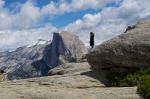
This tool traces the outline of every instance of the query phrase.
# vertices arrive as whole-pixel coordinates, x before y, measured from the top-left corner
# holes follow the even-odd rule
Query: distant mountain
[[[43,52],[45,48],[49,43],[50,45],[50,42],[48,42],[44,44],[37,44],[33,46],[29,47],[25,47],[27,46],[17,48],[15,51],[9,52],[1,52],[0,55],[0,69],[4,70],[4,71],[9,74],[8,75],[9,79],[16,79],[32,77],[36,76],[40,76],[42,74],[38,74],[38,71],[33,67],[32,62],[42,59],[43,55]]]
[[[76,62],[81,59],[83,55],[87,53],[87,49],[84,44],[83,44],[79,38],[72,33],[67,32],[63,32],[61,33],[54,33],[53,38],[53,40],[51,44],[47,46],[46,50],[44,51],[45,53],[43,54],[45,54],[43,58],[47,65],[52,68],[57,66],[63,63],[70,62]]]
[[[50,69],[60,65],[64,63],[71,62],[76,62],[82,59],[82,55],[83,57],[87,52],[87,50],[85,46],[77,36],[72,33],[67,32],[64,32],[60,33],[54,33],[52,42],[48,41],[39,40],[34,46],[25,46],[17,48],[15,51],[9,52],[8,51],[4,52],[0,52],[0,69],[4,70],[8,75],[8,79],[20,79],[34,77],[42,76],[46,76],[49,70]]]

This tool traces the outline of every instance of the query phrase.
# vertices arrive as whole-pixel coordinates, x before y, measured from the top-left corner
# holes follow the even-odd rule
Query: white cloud
[[[73,12],[81,10],[90,9],[88,8],[94,9],[98,9],[102,8],[108,4],[109,3],[115,3],[113,2],[118,3],[122,0],[71,0],[71,3],[68,3],[68,2],[64,0],[60,0],[60,2],[56,3],[55,3],[52,1],[47,5],[41,9],[42,13],[44,14],[55,15],[62,14],[68,12]]]
[[[99,44],[106,40],[107,40],[123,32],[123,31],[126,26],[127,25],[120,23],[117,19],[115,23],[115,20],[111,21],[107,21],[106,17],[102,17],[104,16],[103,15],[105,16],[105,13],[101,12],[102,13],[93,14],[95,15],[90,14],[86,14],[82,19],[78,20],[71,24],[69,24],[66,28],[65,26],[65,30],[74,32],[83,40],[86,45],[88,45],[89,41],[89,34],[92,30],[95,34],[96,40],[95,38],[96,44]]]
[[[72,12],[86,9],[90,8],[94,9],[98,9],[104,7],[107,3],[116,2],[120,2],[120,0],[71,0],[71,2],[70,3],[65,0],[60,0],[59,2],[55,3],[52,1],[48,4],[41,8],[36,6],[37,5],[33,2],[32,1],[34,0],[28,0],[26,3],[22,4],[18,5],[20,4],[15,5],[17,6],[16,8],[18,9],[11,9],[11,10],[5,7],[4,6],[5,2],[4,0],[0,0],[0,20],[2,20],[0,26],[0,30],[14,29],[26,29],[35,27],[39,25],[43,18],[48,15],[50,17],[54,15],[64,14],[64,13],[68,12]],[[15,12],[16,10],[16,13],[11,13],[14,12]]]
[[[33,26],[38,23],[38,22],[40,18],[40,9],[39,8],[34,6],[31,2],[28,2],[24,4],[21,8],[20,12],[14,15],[13,16],[13,20],[12,20],[14,24],[11,26],[14,28],[23,28],[23,29],[32,27]]]
[[[5,1],[1,0],[0,1],[0,7],[4,7],[3,6],[5,3]]]
[[[38,23],[41,17],[40,14],[41,16],[40,12],[40,9],[32,4],[31,2],[28,2],[24,4],[20,7],[20,9],[18,13],[12,14],[10,10],[6,8],[3,7],[3,6],[5,2],[1,0],[0,3],[0,21],[1,19],[0,24],[0,30],[4,30],[17,29],[25,29],[31,27],[32,27]]]
[[[102,11],[96,14],[88,14],[84,15],[82,19],[79,19],[74,22],[70,24],[66,27],[63,29],[77,33],[79,36],[84,42],[84,43],[88,45],[89,41],[89,32],[91,31],[95,32],[96,38],[96,44],[99,44],[106,40],[107,40],[119,34],[123,33],[127,25],[133,25],[140,20],[146,18],[150,17],[150,8],[149,3],[150,5],[150,0],[124,0],[120,6],[118,7],[106,7],[102,9]]]
[[[38,40],[39,39],[44,39],[48,40],[52,37],[51,33],[58,30],[54,27],[56,26],[48,26],[39,28],[39,29],[34,27],[37,27],[45,16],[48,15],[51,17],[53,15],[62,14],[68,12],[76,11],[84,9],[92,8],[95,9],[100,8],[106,4],[107,3],[112,1],[110,0],[85,0],[87,1],[83,0],[76,1],[78,0],[72,0],[71,3],[69,3],[64,0],[60,0],[60,2],[56,3],[55,3],[52,1],[47,5],[42,8],[37,7],[34,3],[33,0],[30,0],[23,4],[17,4],[15,9],[11,9],[11,10],[5,7],[4,8],[5,0],[0,0],[0,21],[1,19],[0,26],[0,40],[1,38],[0,46],[0,50],[9,49],[13,49],[23,45],[32,44]],[[83,18],[86,23],[87,29],[89,26],[89,28],[94,26],[97,24],[98,24],[95,19],[99,19],[99,15],[95,15],[94,17],[96,18],[92,19],[93,15],[87,14]],[[80,22],[76,22],[79,23],[80,25]]]
[[[22,46],[35,44],[35,42],[36,42],[40,39],[46,40],[50,40],[52,38],[52,34],[55,30],[56,31],[58,30],[54,27],[49,25],[50,26],[47,26],[43,28],[38,28],[26,30],[8,30],[0,31],[0,40],[1,38],[0,45],[0,51],[9,50],[7,49],[11,50],[16,49],[18,47]]]
[[[122,7],[118,8],[118,13],[117,11],[118,17],[119,18],[120,18],[124,20],[124,22],[125,20],[127,24],[132,24],[137,22],[138,20],[143,19],[150,16],[150,8],[149,3],[150,5],[150,0],[124,0],[124,1],[121,6]]]
[[[76,32],[78,32],[80,30],[84,30],[89,29],[89,30],[97,25],[101,22],[101,14],[99,13],[97,14],[93,14],[95,15],[89,14],[87,14],[83,16],[83,18],[78,20],[73,23],[69,24],[66,28],[65,26],[65,30]]]
[[[31,28],[36,26],[42,22],[42,19],[46,17],[44,16],[48,16],[50,17],[54,15],[59,15],[68,12],[72,12],[87,9],[89,8],[96,9],[102,8],[104,6],[108,3],[113,2],[118,2],[121,0],[71,0],[71,3],[68,2],[64,0],[60,0],[59,2],[55,3],[52,1],[48,4],[41,8],[37,7],[35,3],[30,0],[23,4],[17,4],[16,7],[18,9],[11,9],[11,10],[3,6],[5,3],[5,1],[4,0],[0,0],[0,19],[1,20],[0,30],[14,29],[26,29]],[[11,13],[14,12],[15,12],[16,10],[16,13]]]
[[[28,28],[29,27],[31,27],[29,26],[35,23],[35,25],[40,17],[40,15],[39,8],[34,6],[32,3],[28,2],[29,3],[24,4],[22,8],[21,7],[21,12],[15,16],[16,20],[19,21],[17,20],[22,21],[18,23],[22,23],[20,24]]]
[[[53,31],[57,31],[56,27],[51,25],[39,28],[34,28],[41,24],[43,18],[48,15],[50,17],[62,14],[69,12],[73,12],[87,9],[91,8],[92,9],[101,9],[102,7],[102,10],[95,14],[86,14],[81,18],[59,30],[67,30],[73,32],[75,32],[81,39],[84,43],[88,45],[89,39],[89,32],[91,31],[95,32],[96,38],[96,44],[98,44],[119,34],[122,33],[127,25],[135,24],[138,20],[150,17],[150,0],[123,0],[123,1],[119,7],[104,7],[109,3],[115,2],[117,3],[121,1],[122,0],[71,0],[71,2],[67,2],[66,0],[59,0],[61,1],[56,3],[52,1],[48,4],[41,8],[37,7],[32,1],[34,0],[30,0],[23,4],[19,5],[16,12],[12,13],[13,11],[8,9],[4,7],[5,2],[4,0],[0,0],[0,40],[1,38],[0,46],[0,50],[8,49],[12,49],[21,46],[34,43],[37,40],[42,38],[48,40],[51,36]]]

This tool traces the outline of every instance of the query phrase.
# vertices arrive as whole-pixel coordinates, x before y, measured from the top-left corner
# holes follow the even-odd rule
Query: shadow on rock
[[[93,70],[95,71],[90,71],[81,73],[81,75],[85,75],[93,78],[100,81],[102,83],[107,86],[108,84],[106,77],[106,71],[103,70],[99,71]]]

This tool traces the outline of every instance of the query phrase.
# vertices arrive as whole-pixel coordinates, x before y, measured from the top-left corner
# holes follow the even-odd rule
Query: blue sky
[[[80,38],[88,47],[89,37],[89,32],[93,31],[96,36],[95,40],[96,44],[101,44],[102,42],[112,38],[113,37],[120,34],[125,30],[128,25],[132,25],[137,23],[137,22],[146,18],[149,19],[150,17],[150,0],[0,0],[0,40],[1,38],[0,47],[0,51],[8,49],[14,49],[21,46],[27,45],[32,45],[36,43],[38,39],[51,40],[54,31],[55,32],[68,31],[75,34],[80,37]]]
[[[92,14],[100,12],[98,11],[100,10],[96,11],[98,10],[87,9],[89,10],[84,10],[76,12],[72,12],[57,16],[54,17],[50,20],[53,25],[57,27],[62,27],[68,25],[68,24],[73,22],[78,19],[82,18],[86,13]]]
[[[50,23],[58,28],[63,27],[69,24],[70,23],[74,22],[76,20],[82,18],[85,14],[89,13],[87,14],[94,14],[100,12],[102,8],[95,9],[89,8],[87,9],[85,9],[73,12],[68,12],[60,15],[52,16],[51,18],[47,17],[46,16],[40,24],[42,25],[42,26],[48,23]],[[5,0],[5,4],[4,6],[10,10],[15,9],[17,3],[17,5],[19,4],[23,4],[29,1],[29,0]],[[30,1],[34,2],[34,5],[40,8],[42,8],[47,5],[52,1],[55,3],[59,3],[61,1],[59,0],[32,0]],[[120,5],[120,1],[119,3],[112,2],[105,5],[107,7],[118,7]],[[67,2],[71,2],[71,0],[64,0]]]

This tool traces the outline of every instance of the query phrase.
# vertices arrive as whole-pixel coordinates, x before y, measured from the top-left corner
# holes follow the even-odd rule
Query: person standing
[[[92,49],[94,46],[94,33],[92,32],[90,32],[90,45]]]

